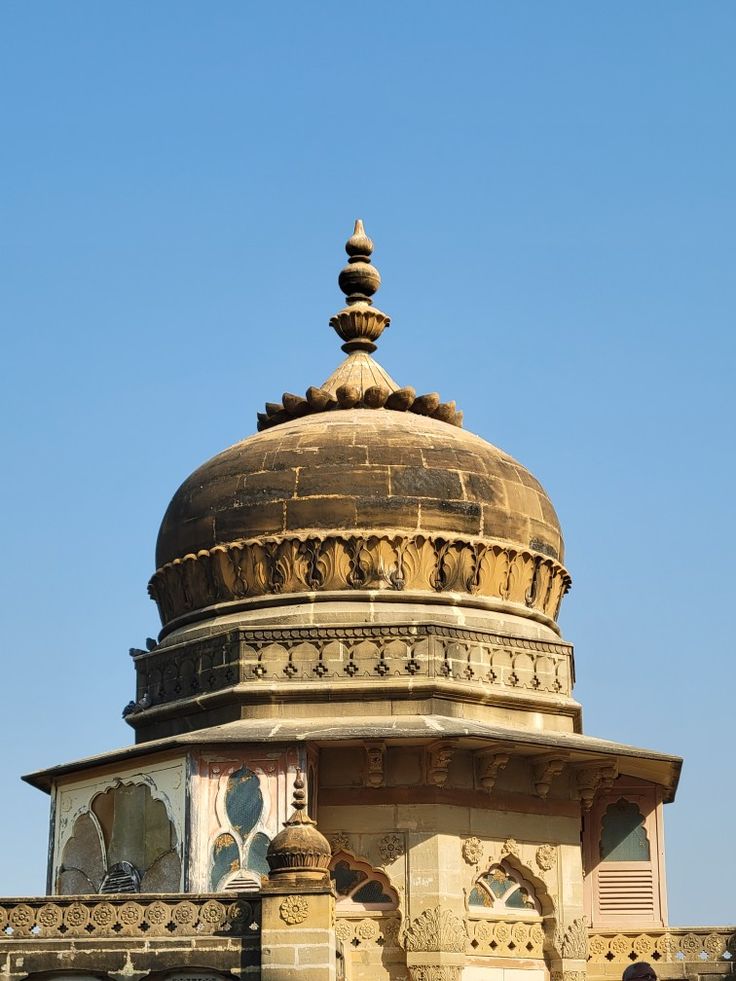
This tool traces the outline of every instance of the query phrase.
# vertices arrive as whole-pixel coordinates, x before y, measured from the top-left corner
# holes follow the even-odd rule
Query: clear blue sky
[[[125,744],[132,733],[119,717],[134,688],[127,650],[158,630],[155,609],[146,594],[158,524],[174,488],[197,464],[252,431],[261,403],[324,380],[342,355],[327,320],[341,305],[336,279],[354,217],[364,218],[385,283],[378,300],[394,322],[380,344],[380,360],[399,381],[458,400],[469,428],[514,454],[541,478],[561,514],[574,586],[563,607],[562,628],[576,646],[578,686],[588,732],[685,756],[678,801],[666,811],[671,922],[719,924],[734,917],[733,778],[734,439],[733,430],[736,123],[736,6],[729,0],[342,3],[7,1],[0,6],[0,297],[2,321],[2,555],[3,658],[0,893],[33,893],[43,889],[48,799],[19,782],[19,773]]]

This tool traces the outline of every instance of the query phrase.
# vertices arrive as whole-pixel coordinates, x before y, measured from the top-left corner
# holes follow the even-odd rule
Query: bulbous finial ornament
[[[345,246],[345,250],[349,257],[354,257],[363,256],[368,260],[374,250],[373,242],[366,233],[361,219],[356,219],[353,234],[348,240]]]
[[[270,870],[270,878],[287,880],[296,878],[321,879],[327,876],[331,857],[331,850],[328,840],[316,829],[316,823],[307,813],[305,787],[301,769],[297,769],[294,783],[293,800],[294,813],[284,824],[284,828],[272,839],[267,852],[267,860]]]
[[[356,219],[354,231],[345,246],[349,262],[341,271],[338,278],[340,288],[346,296],[347,307],[331,318],[330,323],[344,341],[343,350],[348,353],[359,350],[371,352],[376,348],[375,341],[390,322],[390,318],[372,306],[372,297],[381,285],[380,272],[370,263],[374,244],[365,231],[362,220]]]
[[[348,264],[340,272],[338,281],[340,288],[346,295],[348,304],[351,305],[362,301],[370,303],[370,299],[381,285],[380,273],[371,263],[370,257],[373,250],[373,242],[365,233],[362,221],[358,219],[355,223],[354,233],[347,242],[345,248],[349,257]]]

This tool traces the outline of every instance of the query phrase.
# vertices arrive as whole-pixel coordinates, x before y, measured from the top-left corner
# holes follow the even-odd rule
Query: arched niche
[[[56,877],[56,891],[58,895],[72,895],[89,893],[150,892],[177,892],[181,886],[181,844],[165,803],[153,794],[149,782],[144,780],[118,781],[92,797],[86,810],[79,814],[63,847]]]

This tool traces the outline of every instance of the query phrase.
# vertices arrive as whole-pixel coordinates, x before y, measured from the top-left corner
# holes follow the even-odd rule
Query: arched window
[[[224,807],[229,826],[227,830],[221,829],[213,841],[210,865],[210,885],[213,891],[231,891],[254,890],[260,887],[261,876],[269,873],[266,855],[270,839],[260,830],[264,807],[263,796],[257,774],[243,765],[229,776],[224,795]]]
[[[397,909],[398,897],[384,876],[365,863],[360,862],[342,853],[338,853],[332,860],[330,874],[335,886],[337,897],[337,910],[341,913],[387,910]]]
[[[609,805],[602,819],[599,849],[601,861],[616,862],[650,861],[650,845],[644,825],[645,819],[636,803],[620,798],[616,802]]]
[[[535,917],[541,915],[541,908],[532,886],[505,863],[500,863],[493,866],[477,879],[468,899],[470,912],[483,912],[501,916]]]

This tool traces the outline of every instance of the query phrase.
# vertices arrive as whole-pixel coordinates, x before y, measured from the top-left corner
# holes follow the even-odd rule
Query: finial
[[[288,827],[300,824],[305,824],[316,825],[315,821],[311,819],[307,812],[306,793],[302,770],[297,767],[293,789],[293,794],[292,803],[294,810],[294,814],[284,823],[284,827]]]
[[[371,298],[381,285],[380,272],[370,263],[374,244],[365,232],[362,220],[356,219],[352,236],[346,242],[345,249],[348,256],[348,263],[341,271],[338,278],[340,288],[346,296],[347,306],[330,320],[331,325],[345,342],[342,349],[348,353],[357,350],[372,352],[376,347],[375,342],[390,321],[389,317],[373,307]]]

